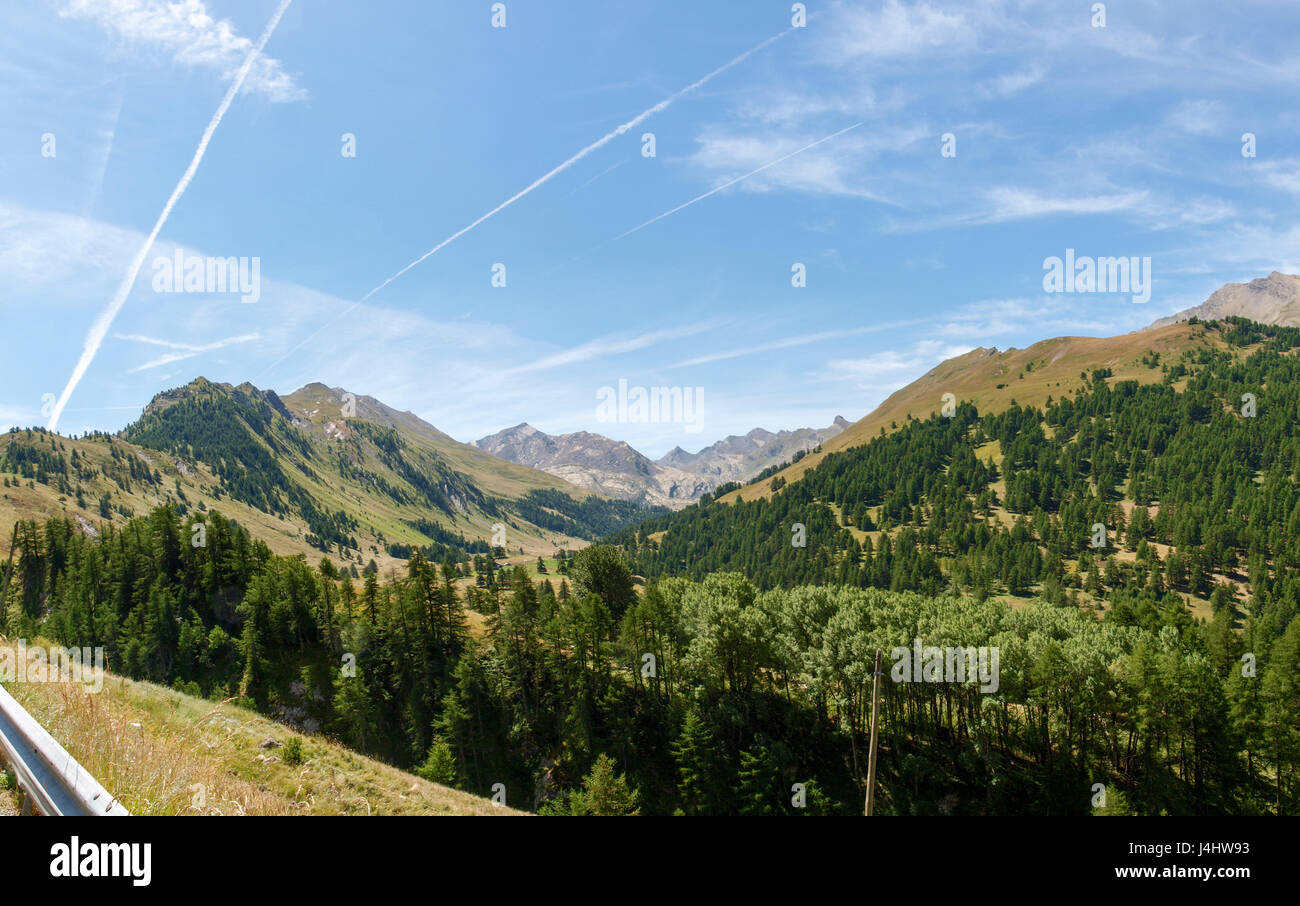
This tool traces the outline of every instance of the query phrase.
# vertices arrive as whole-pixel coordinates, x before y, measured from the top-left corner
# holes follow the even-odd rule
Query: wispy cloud
[[[133,50],[152,48],[170,56],[177,63],[217,70],[227,81],[237,79],[243,63],[253,49],[254,42],[237,34],[229,20],[215,20],[201,0],[60,0],[60,15],[66,18],[94,22]],[[306,92],[275,58],[260,57],[242,80],[242,91],[260,93],[273,102],[288,102],[306,98]]]
[[[906,96],[900,88],[890,88],[882,98],[870,84],[855,84],[846,89],[828,92],[820,79],[804,84],[793,85],[783,82],[771,86],[765,85],[752,96],[740,97],[735,113],[738,120],[763,126],[802,130],[810,120],[822,117],[834,117],[840,119],[858,119],[870,114],[883,114],[896,112],[906,104]]]
[[[965,15],[958,11],[946,11],[926,3],[905,4],[895,0],[889,0],[877,8],[837,4],[835,26],[826,42],[826,54],[833,63],[848,63],[896,58],[931,53],[941,49],[974,45],[974,33]]]
[[[1136,330],[1154,319],[1153,309],[1126,301],[1104,300],[1099,298],[1082,309],[1077,296],[1059,294],[1052,296],[986,299],[964,305],[944,317],[935,330],[938,334],[953,341],[973,339],[1002,338],[1017,342],[1026,337],[1036,340],[1059,334],[1111,335]]]
[[[935,340],[924,340],[916,343],[909,349],[887,349],[863,357],[835,359],[828,362],[819,378],[829,382],[846,382],[860,389],[879,391],[891,391],[904,386],[943,361],[969,352],[974,346],[948,343]]]
[[[1134,209],[1150,196],[1146,190],[1100,194],[1072,195],[1046,195],[1033,190],[1009,187],[999,187],[991,190],[985,195],[991,206],[975,218],[977,222],[994,223],[1035,218],[1050,215],[1080,215],[1107,214]]]
[[[1259,162],[1253,165],[1265,183],[1274,188],[1293,194],[1300,194],[1300,158],[1290,158]]]
[[[714,329],[719,326],[717,320],[689,325],[682,327],[644,333],[629,337],[607,337],[589,341],[572,348],[515,368],[505,370],[504,374],[515,374],[543,370],[570,365],[587,360],[640,350],[660,343],[684,338]]]
[[[34,410],[4,405],[0,405],[0,431],[6,431],[13,427],[31,426],[37,419],[39,414]]]
[[[732,186],[737,184],[824,143],[832,140],[862,125],[857,123],[798,148],[751,171],[726,182],[654,217],[616,236],[614,241],[619,240]]]
[[[1174,128],[1190,134],[1206,136],[1224,133],[1223,123],[1225,110],[1221,102],[1198,99],[1181,101],[1166,117],[1166,123]]]
[[[915,155],[917,143],[933,139],[937,148],[938,132],[922,122],[877,122],[862,130],[863,120],[840,132],[804,146],[812,129],[796,123],[787,124],[779,134],[766,129],[759,133],[729,126],[707,126],[696,139],[697,149],[688,160],[696,168],[721,175],[755,168],[734,182],[744,181],[747,191],[764,192],[778,189],[817,195],[849,197],[894,205],[891,192],[898,188],[882,177],[876,160],[888,155]],[[814,153],[804,153],[834,137],[835,142]],[[875,187],[881,184],[890,185],[890,196]],[[787,165],[769,170],[775,164],[798,156]]]
[[[870,325],[854,328],[834,330],[792,337],[710,353],[672,364],[670,368],[687,367],[815,343],[834,340],[848,336],[853,336],[912,326],[922,323],[929,319],[913,319],[915,320]]]
[[[1042,81],[1047,71],[1046,66],[1039,63],[1033,63],[1026,67],[997,77],[982,87],[984,94],[989,97],[1001,98],[1014,95]]]

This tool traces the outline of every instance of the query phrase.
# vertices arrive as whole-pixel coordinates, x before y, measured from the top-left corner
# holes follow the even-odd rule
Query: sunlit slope
[[[535,489],[555,489],[581,500],[592,493],[543,471],[502,460],[471,445],[459,442],[408,411],[398,411],[369,396],[351,394],[340,388],[329,388],[319,383],[313,383],[283,397],[283,401],[294,414],[327,436],[346,430],[346,420],[343,416],[344,405],[355,405],[355,418],[391,428],[399,432],[408,443],[426,449],[445,460],[455,471],[466,476],[485,491],[510,498],[516,497]]]
[[[431,543],[488,542],[498,524],[506,526],[510,553],[549,554],[557,547],[578,548],[593,535],[535,505],[525,509],[523,499],[537,492],[604,506],[602,498],[542,471],[510,463],[454,440],[410,413],[398,412],[373,399],[311,384],[285,399],[247,384],[236,387],[200,379],[157,395],[135,422],[118,435],[70,438],[27,429],[0,434],[0,535],[18,520],[68,516],[89,535],[163,504],[200,513],[214,509],[242,524],[279,554],[330,555],[345,562],[388,564],[391,545],[422,547]]]
[[[556,546],[579,546],[575,538],[547,531],[517,516],[512,503],[532,490],[558,490],[576,500],[587,494],[545,473],[514,467],[500,473],[487,468],[487,458],[468,471],[458,467],[468,458],[462,446],[406,413],[402,422],[392,417],[399,414],[366,397],[350,397],[346,417],[341,407],[329,412],[323,400],[299,399],[295,409],[271,391],[244,384],[237,387],[198,379],[183,387],[158,395],[123,435],[133,442],[207,463],[221,476],[223,492],[264,512],[299,515],[309,528],[309,544],[347,556],[382,554],[394,542],[416,546],[463,537],[469,541],[487,541],[498,523],[508,526],[507,545],[547,553]]]
[[[821,453],[811,453],[773,476],[725,496],[722,500],[753,499],[771,494],[773,481],[795,482],[830,453],[860,445],[905,423],[909,416],[920,420],[942,410],[945,394],[952,393],[957,402],[972,401],[981,413],[993,413],[1008,408],[1012,404],[1042,406],[1049,397],[1057,398],[1081,388],[1094,369],[1110,369],[1114,379],[1154,383],[1164,378],[1160,366],[1188,350],[1208,345],[1221,349],[1227,346],[1200,324],[1183,323],[1107,338],[1061,337],[1040,341],[1023,350],[980,348],[943,362],[922,377],[891,395],[875,410],[823,444]]]
[[[490,800],[430,782],[354,752],[321,736],[300,736],[284,726],[249,710],[192,697],[158,685],[105,675],[102,691],[93,694],[77,683],[6,683],[5,689],[133,814],[143,815],[520,815],[518,811],[493,804]],[[294,758],[286,745],[297,736],[301,757]]]
[[[72,438],[22,429],[0,434],[0,478],[10,484],[0,488],[0,544],[6,552],[12,525],[19,519],[43,520],[54,515],[73,518],[87,535],[99,531],[106,522],[120,527],[126,524],[129,512],[139,516],[162,504],[184,505],[200,512],[214,509],[245,526],[277,554],[311,553],[314,549],[304,540],[309,529],[299,516],[291,513],[282,517],[264,512],[216,491],[221,483],[206,464],[187,462],[164,452],[143,448],[107,434],[89,438]],[[59,475],[47,472],[45,481],[20,476],[19,462],[61,456],[69,464],[69,473],[61,483]],[[101,510],[101,500],[108,494],[107,508]]]

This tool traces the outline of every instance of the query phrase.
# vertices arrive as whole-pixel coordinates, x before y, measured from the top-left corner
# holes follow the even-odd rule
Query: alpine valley
[[[325,732],[357,751],[481,797],[498,781],[519,792],[515,805],[553,814],[846,814],[861,810],[874,653],[918,652],[916,665],[894,665],[883,702],[877,809],[889,814],[1289,814],[1300,808],[1300,420],[1300,279],[1277,274],[1218,290],[1207,303],[1128,335],[1047,339],[1023,349],[976,349],[939,364],[855,423],[727,438],[691,454],[678,448],[653,462],[624,443],[587,432],[550,436],[524,423],[467,445],[370,397],[314,383],[289,394],[199,380],[158,395],[121,434],[67,437],[32,428],[0,436],[0,516],[15,524],[2,590],[6,635],[104,644],[111,671],[194,696],[239,702],[309,737]],[[981,684],[946,681],[932,651],[978,652]],[[1088,791],[1099,776],[1109,796],[1101,806]]]

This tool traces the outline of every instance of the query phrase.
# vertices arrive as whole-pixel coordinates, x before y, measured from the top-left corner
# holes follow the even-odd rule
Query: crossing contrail
[[[596,150],[632,129],[655,114],[661,112],[681,97],[699,88],[718,75],[742,62],[750,56],[780,39],[794,29],[790,28],[764,41],[639,114],[583,149],[533,182],[525,188],[460,230],[456,232],[368,292],[357,303],[363,302],[392,282],[461,236],[550,180]]]
[[[856,128],[863,123],[859,122],[804,146],[745,174],[716,187],[641,224],[613,238],[611,242],[619,240],[731,186],[810,149],[835,138]]]
[[[190,184],[207,149],[209,142],[245,80],[251,68],[276,28],[292,0],[282,0],[254,48],[244,62],[203,134],[191,161],[169,198],[151,232],[138,251],[121,283],[108,305],[93,323],[84,343],[82,354],[52,412],[48,427],[50,431],[56,431],[58,421],[68,401],[95,357],[115,318],[123,307],[149,251],[175,206]]]
[[[451,235],[383,281],[287,352],[261,372],[257,377],[265,374],[287,359],[330,326],[400,277],[454,241],[504,209],[546,183],[587,156],[668,107],[683,96],[699,88],[720,74],[732,68],[795,30],[793,27],[763,41],[687,86],[647,109],[581,150],[537,179],[526,187],[469,224]]]

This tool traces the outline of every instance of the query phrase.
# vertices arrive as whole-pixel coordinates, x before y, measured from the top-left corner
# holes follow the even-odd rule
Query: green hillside
[[[161,504],[202,513],[216,508],[251,530],[277,553],[329,553],[356,570],[373,561],[382,568],[419,549],[440,562],[448,554],[462,563],[496,545],[510,554],[549,555],[559,548],[573,548],[648,514],[644,508],[592,494],[540,471],[508,463],[447,437],[409,413],[398,413],[367,397],[352,397],[355,412],[342,415],[343,393],[312,384],[285,400],[247,384],[235,387],[201,379],[158,395],[122,434],[71,438],[18,428],[0,436],[0,518],[6,526],[19,519],[67,515],[92,534],[104,523],[118,525]]]
[[[751,500],[771,493],[774,480],[780,485],[793,483],[819,464],[825,456],[865,444],[878,436],[882,428],[889,432],[913,419],[923,419],[942,410],[945,394],[973,404],[983,413],[996,413],[1017,404],[1041,407],[1049,396],[1055,398],[1086,387],[1089,373],[1097,369],[1107,369],[1115,380],[1135,380],[1141,383],[1163,380],[1163,372],[1148,365],[1153,355],[1167,362],[1191,350],[1207,347],[1224,348],[1221,338],[1201,324],[1180,323],[1158,329],[1142,331],[1109,338],[1059,337],[1040,341],[1023,350],[979,348],[942,363],[920,378],[894,393],[873,411],[821,445],[821,449],[760,480],[731,492],[723,498]]]
[[[762,587],[829,582],[936,593],[953,586],[981,597],[1041,592],[1054,601],[1129,608],[1174,592],[1204,618],[1253,596],[1260,605],[1294,595],[1293,580],[1284,568],[1300,550],[1265,526],[1299,502],[1291,458],[1300,455],[1295,349],[1300,341],[1293,328],[1264,328],[1240,321],[1186,326],[1197,340],[1172,356],[1151,349],[1140,358],[1143,381],[1101,367],[1077,374],[1071,391],[984,412],[964,398],[948,416],[910,417],[860,446],[821,454],[800,478],[761,499],[728,503],[734,496],[654,519],[615,535],[642,575],[702,575],[717,569],[741,569]],[[1257,418],[1242,416],[1242,396],[1250,392],[1257,400]],[[1093,525],[1105,525],[1108,543],[1093,547]],[[794,524],[805,526],[806,548],[791,543]]]
[[[233,701],[315,740],[334,738],[355,751],[479,797],[504,787],[510,805],[549,815],[813,815],[861,813],[873,660],[877,649],[889,658],[882,694],[877,814],[1296,814],[1300,799],[1300,329],[1233,321],[1186,325],[1181,347],[1137,352],[1136,364],[1084,370],[1069,389],[987,411],[962,398],[948,412],[908,418],[861,445],[824,454],[801,477],[754,501],[711,501],[609,530],[608,540],[562,558],[520,557],[506,570],[491,555],[434,562],[416,549],[400,570],[353,572],[333,556],[282,556],[222,514],[168,506],[91,536],[75,518],[19,524],[0,629],[12,638],[44,635],[65,644],[104,645],[114,671],[212,701]],[[399,483],[406,462],[437,475],[437,451],[405,439],[388,415],[345,421],[345,435],[325,441],[293,426],[271,398],[244,396],[236,433],[216,437],[191,423],[209,412],[204,395],[145,414],[139,429],[171,438],[178,461],[202,453],[243,504],[293,512],[334,454],[354,484],[414,496],[432,513],[503,504],[461,472],[455,482]],[[608,526],[611,513],[538,488],[514,503],[531,518]],[[48,468],[60,441],[36,436],[23,468]],[[201,524],[206,544],[185,543]],[[344,433],[333,417],[319,428]]]

